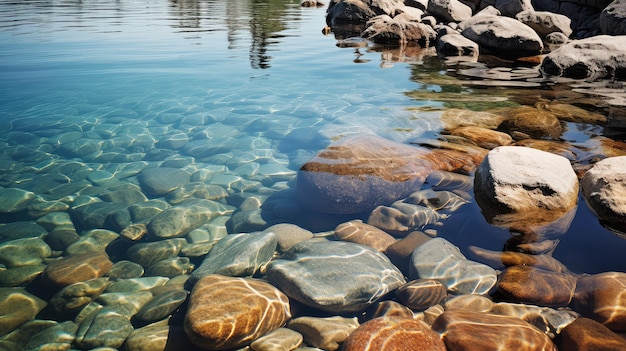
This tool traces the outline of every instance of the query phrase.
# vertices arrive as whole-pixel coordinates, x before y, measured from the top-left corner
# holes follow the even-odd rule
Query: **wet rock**
[[[80,324],[76,333],[75,345],[84,349],[90,349],[100,347],[119,348],[124,342],[128,336],[133,330],[130,320],[115,307],[105,307],[92,313],[84,320]]]
[[[512,301],[516,301],[544,306],[559,307],[563,307],[568,305],[573,295],[576,284],[576,279],[573,275],[547,271],[532,267],[521,265],[517,265],[506,268],[500,276],[497,288],[497,292],[506,299]]]
[[[106,275],[111,279],[124,279],[137,278],[142,276],[144,272],[144,268],[140,265],[134,262],[129,261],[125,260],[121,260],[114,263],[112,267]]]
[[[314,235],[311,231],[305,229],[293,224],[287,223],[281,223],[269,227],[264,230],[265,233],[273,232],[277,239],[277,250],[282,253],[287,251],[296,244],[305,240],[311,239]]]
[[[191,263],[190,259],[187,257],[174,257],[162,260],[155,263],[146,268],[145,273],[146,276],[150,276],[173,277],[189,273],[194,269],[195,265]]]
[[[84,232],[79,239],[68,246],[65,251],[64,254],[68,256],[71,255],[80,254],[90,252],[104,252],[110,243],[117,239],[120,235],[112,231],[104,229],[94,229]]]
[[[412,254],[409,277],[412,279],[434,279],[444,283],[449,292],[456,294],[487,294],[496,283],[496,273],[494,269],[486,265],[466,259],[458,248],[443,238],[435,238],[417,247]]]
[[[602,34],[613,35],[613,36],[626,35],[626,2],[623,0],[614,0],[602,10],[599,21]]]
[[[575,151],[578,151],[570,145],[561,142],[548,140],[526,139],[522,140],[517,141],[512,145],[517,146],[522,146],[531,148],[543,151],[552,153],[566,158],[571,161],[575,161],[577,158]]]
[[[183,327],[161,323],[157,323],[136,329],[129,334],[124,344],[124,350],[129,351],[163,351],[170,350],[174,351],[189,350],[195,350],[194,345],[190,342],[185,333]]]
[[[417,279],[407,283],[398,288],[395,293],[396,299],[404,305],[414,310],[423,310],[440,303],[447,297],[447,287],[439,281],[430,279]]]
[[[49,306],[62,315],[76,312],[83,307],[93,301],[105,290],[109,283],[108,278],[97,278],[76,283],[65,287],[58,291],[50,300]]]
[[[377,303],[375,308],[371,315],[371,319],[379,317],[399,317],[413,319],[414,315],[413,311],[408,307],[398,302],[391,300],[385,300]]]
[[[600,113],[592,112],[570,104],[561,103],[553,101],[545,102],[540,101],[540,102],[535,103],[535,107],[548,111],[556,115],[559,120],[577,123],[602,124],[607,123],[607,117]]]
[[[38,333],[54,326],[58,324],[58,322],[50,320],[45,320],[35,319],[21,325],[21,326],[10,333],[1,337],[0,340],[0,349],[5,350],[23,350],[26,343],[28,343],[32,336]]]
[[[472,10],[469,6],[462,2],[457,0],[429,0],[427,8],[429,14],[433,15],[445,23],[452,22],[460,22],[468,19],[472,17]]]
[[[466,38],[458,33],[454,33],[452,34],[446,34],[439,37],[436,43],[437,54],[441,57],[446,58],[465,57],[467,61],[476,61],[479,54],[479,49],[478,44]]]
[[[474,188],[476,199],[488,221],[496,225],[511,226],[523,221],[526,226],[549,223],[563,216],[569,211],[575,208],[578,197],[578,179],[567,159],[553,154],[525,147],[503,146],[492,150],[478,168],[475,175]]]
[[[474,256],[476,260],[489,265],[495,269],[501,270],[507,267],[518,265],[522,265],[559,273],[563,273],[568,271],[567,267],[553,257],[547,254],[529,254],[521,252],[509,251],[494,251],[476,247],[471,245],[467,250]]]
[[[494,302],[488,297],[482,295],[468,294],[464,294],[453,297],[445,302],[443,306],[445,310],[451,310],[456,309],[472,311],[479,312],[488,312],[494,307]]]
[[[560,341],[557,345],[560,351],[605,351],[626,350],[626,340],[622,337],[616,334],[603,325],[589,318],[578,318],[562,330]]]
[[[619,157],[609,157],[594,164],[585,174],[581,182],[583,195],[586,201],[589,206],[600,220],[610,227],[626,232],[626,156]]]
[[[263,281],[251,278],[237,278],[215,275],[208,275],[199,280],[191,292],[189,304],[184,324],[186,332],[189,338],[196,346],[210,350],[230,349],[245,346],[259,337],[283,325],[291,316],[288,298],[282,293],[271,285]]]
[[[182,303],[187,299],[187,292],[183,290],[171,290],[155,296],[138,311],[135,316],[136,319],[145,322],[155,322],[163,319],[171,314],[179,308]]]
[[[300,333],[307,344],[316,347],[326,350],[332,351],[337,349],[359,325],[359,323],[356,317],[350,318],[336,316],[323,318],[304,316],[295,318],[289,321],[286,327]]]
[[[286,328],[278,328],[252,342],[250,346],[253,351],[289,351],[298,348],[303,343],[303,336],[299,333],[293,330]]]
[[[449,350],[464,350],[468,351],[479,350],[495,350],[499,349],[527,351],[535,350],[556,351],[556,347],[552,342],[549,337],[530,324],[518,318],[471,311],[457,310],[447,310],[436,319],[432,327],[436,331],[443,335],[443,340]]]
[[[268,280],[292,298],[312,307],[335,313],[354,312],[363,310],[386,294],[405,283],[402,275],[386,256],[371,248],[362,245],[346,242],[336,242],[309,240],[295,245],[280,259],[274,260],[268,265],[266,275]]]
[[[483,111],[476,111],[461,109],[445,109],[441,115],[441,120],[446,130],[453,130],[460,127],[469,126],[476,126],[491,129],[497,129],[500,124],[504,121],[505,117],[494,113]]]
[[[296,192],[298,201],[304,206],[313,210],[326,213],[357,213],[372,209],[379,205],[389,203],[406,196],[421,186],[427,174],[432,171],[431,163],[423,159],[428,152],[424,149],[397,143],[372,135],[359,135],[345,138],[339,142],[330,146],[304,165],[298,173]]]
[[[186,171],[176,168],[160,167],[158,168],[147,168],[141,171],[138,178],[142,188],[147,194],[159,196],[160,195],[164,195],[190,182],[190,175]]]
[[[411,231],[422,228],[427,225],[436,223],[445,216],[427,207],[398,201],[389,206],[378,206],[371,212],[367,220],[367,224],[377,227],[396,236],[402,237]]]
[[[35,196],[35,193],[17,188],[0,188],[0,213],[9,213],[19,211],[23,209]]]
[[[552,338],[560,334],[562,329],[578,318],[580,318],[580,314],[565,308],[559,309],[555,309],[547,307],[541,307],[528,304],[499,302],[494,304],[488,312],[496,314],[519,318],[531,324]]]
[[[499,129],[511,133],[521,132],[537,139],[547,138],[558,139],[561,134],[562,129],[557,116],[547,111],[527,106],[506,109],[497,110],[507,119],[499,126]]]
[[[192,285],[203,277],[214,274],[237,277],[244,277],[251,276],[271,260],[276,249],[277,243],[276,236],[270,232],[268,233],[232,234],[220,240],[213,248],[198,267],[192,273],[189,279],[188,284]]]
[[[16,288],[0,287],[0,317],[0,335],[7,334],[24,323],[34,319],[37,314],[48,304],[39,298],[33,295],[21,288]]]
[[[402,13],[392,18],[385,14],[371,18],[367,23],[367,28],[362,32],[361,36],[376,43],[386,44],[415,45],[415,46],[428,47],[434,45],[436,34],[432,27],[413,19],[409,15]]]
[[[577,283],[576,288],[572,302],[573,309],[584,316],[597,321],[615,332],[622,332],[626,331],[626,300],[623,293],[626,286],[626,273],[618,272],[605,272],[603,273],[580,277]]]
[[[50,327],[33,335],[28,342],[24,345],[23,350],[68,350],[72,347],[78,327],[73,321],[65,321]]]
[[[112,282],[107,286],[106,291],[107,293],[124,292],[128,292],[147,291],[163,285],[168,282],[168,278],[164,277],[139,277],[141,278],[122,279]]]
[[[347,351],[358,351],[390,349],[405,350],[420,350],[445,351],[446,347],[438,334],[430,329],[424,322],[415,320],[395,317],[381,317],[373,319],[362,324],[347,338],[343,345],[342,350]]]
[[[186,243],[186,240],[182,238],[174,238],[154,242],[140,243],[135,244],[126,251],[126,255],[130,261],[137,263],[146,268],[155,263],[164,259],[176,257],[180,252]]]
[[[148,220],[152,218],[160,213],[170,207],[168,203],[164,201],[155,199],[145,202],[132,205],[128,207],[131,218],[133,222],[139,222]]]
[[[3,242],[12,240],[28,238],[29,237],[37,237],[44,238],[48,232],[47,231],[42,224],[36,223],[29,221],[15,221],[17,222],[5,223],[0,226],[0,243]]]
[[[355,220],[343,223],[336,227],[334,231],[334,237],[338,240],[348,241],[368,246],[373,248],[383,253],[389,245],[395,243],[396,239],[382,230],[374,226],[364,223],[360,220]]]
[[[454,129],[450,131],[450,135],[461,136],[475,143],[479,146],[488,149],[492,149],[496,147],[509,145],[513,143],[513,139],[509,134],[477,126],[467,126]]]
[[[626,50],[626,35],[614,36],[600,35],[578,40],[574,40],[564,45],[548,54],[541,63],[541,70],[544,75],[553,76],[560,76],[577,79],[581,79],[594,80],[607,78],[626,79]]]
[[[122,204],[128,206],[134,204],[143,202],[148,201],[148,198],[142,193],[140,188],[133,184],[123,184],[108,188],[101,194],[98,196],[103,200],[109,202],[113,202]]]
[[[178,206],[167,209],[155,216],[147,225],[148,234],[155,238],[160,238],[164,239],[178,237],[188,234],[192,230],[198,228],[212,219],[224,214],[224,210],[223,205],[206,199],[207,202],[200,205]]]
[[[494,54],[500,56],[529,56],[539,54],[543,48],[542,40],[532,28],[512,18],[502,16],[486,15],[479,15],[460,23],[463,36],[477,43],[480,47],[488,50]]]
[[[412,231],[403,238],[400,239],[388,247],[385,253],[395,265],[397,267],[406,275],[408,274],[411,256],[416,247],[432,239],[432,237],[420,231]]]
[[[43,280],[48,283],[57,286],[66,286],[91,279],[98,278],[104,275],[109,271],[113,264],[105,253],[88,253],[64,257],[48,264],[42,275]]]
[[[223,188],[221,186],[199,182],[185,184],[166,195],[166,198],[169,203],[173,205],[178,204],[188,199],[193,198],[211,200],[217,201],[227,197],[228,195],[227,191]]]
[[[113,215],[118,211],[126,211],[126,206],[121,204],[106,202],[95,202],[79,206],[73,207],[70,212],[75,215],[83,229],[89,229],[106,228],[117,229],[111,227],[107,221],[109,216]]]
[[[12,287],[25,286],[33,281],[43,272],[46,267],[46,264],[30,264],[32,265],[19,266],[17,267],[0,270],[0,287]]]
[[[102,294],[97,298],[96,303],[100,304],[103,306],[113,308],[121,315],[128,319],[130,319],[146,304],[153,298],[153,294],[149,291],[142,290],[144,291],[118,292],[106,292]],[[89,311],[90,303],[79,313],[79,317],[85,310]],[[91,313],[88,313],[83,319],[88,317]],[[92,309],[99,311],[100,307]],[[75,320],[78,321],[78,316]]]
[[[30,238],[18,239],[4,242],[0,244],[0,263],[8,267],[16,267],[41,263],[43,259],[49,257],[52,252],[50,247],[42,239],[34,237],[36,238]]]
[[[571,21],[568,17],[560,14],[543,11],[525,10],[518,13],[515,17],[517,20],[527,25],[537,32],[542,38],[546,38],[550,34],[556,32],[562,33],[568,37],[572,34]]]
[[[364,24],[371,18],[377,15],[385,13],[389,15],[393,14],[395,8],[401,5],[399,1],[380,0],[368,1],[355,1],[333,0],[329,2],[326,17],[326,23],[332,27],[350,24]]]

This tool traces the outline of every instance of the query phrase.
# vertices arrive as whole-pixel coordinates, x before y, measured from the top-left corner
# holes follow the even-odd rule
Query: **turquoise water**
[[[32,179],[59,170],[53,166],[77,162],[74,166],[116,174],[139,163],[156,164],[166,160],[192,173],[198,169],[237,170],[235,190],[282,189],[289,186],[300,166],[337,137],[352,133],[371,133],[400,142],[437,135],[442,126],[438,109],[445,104],[437,99],[416,98],[411,92],[451,92],[465,98],[487,93],[495,94],[492,102],[507,94],[498,88],[507,83],[481,85],[481,70],[464,70],[466,86],[450,77],[460,73],[431,57],[424,58],[418,51],[382,50],[360,40],[341,42],[332,35],[322,35],[326,8],[302,8],[297,1],[280,0],[176,1],[0,1],[0,150],[1,186],[33,188]],[[573,271],[592,273],[626,269],[623,257],[626,241],[602,227],[581,200],[569,231],[560,237],[554,255]],[[464,249],[468,244],[500,251],[511,233],[488,225],[474,203],[450,217],[438,232]],[[77,184],[77,189],[38,189],[38,194],[49,201],[78,193],[86,175],[78,172],[64,174]],[[580,143],[604,130],[596,125],[572,125],[562,138]],[[210,140],[211,148],[208,153],[190,154],[171,146],[178,137],[191,141]],[[4,223],[26,220],[23,216],[3,214]],[[522,66],[517,73],[522,77],[529,73]],[[536,80],[520,87],[538,87]],[[227,177],[221,177],[218,184],[225,184]]]

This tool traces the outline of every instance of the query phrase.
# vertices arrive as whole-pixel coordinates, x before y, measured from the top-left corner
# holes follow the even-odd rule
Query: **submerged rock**
[[[407,318],[391,317],[380,317],[368,321],[362,324],[347,338],[342,347],[343,351],[391,350],[414,350],[445,351],[446,347],[439,334],[435,332],[424,322]]]
[[[622,332],[626,331],[626,300],[624,297],[624,292],[626,285],[626,273],[620,272],[606,272],[579,278],[577,283],[576,288],[572,302],[573,309],[584,316],[595,320],[612,330],[616,332]]]
[[[346,242],[320,241],[313,239],[295,245],[279,259],[271,262],[267,268],[267,279],[290,297],[307,305],[325,311],[336,313],[345,313],[362,311],[387,293],[394,290],[405,283],[404,277],[388,258],[374,249],[362,245]]]
[[[287,327],[298,332],[302,335],[305,342],[309,345],[330,351],[337,350],[340,346],[359,325],[359,323],[356,317],[350,318],[338,316],[326,317],[326,318],[303,316],[292,319],[288,322]]]

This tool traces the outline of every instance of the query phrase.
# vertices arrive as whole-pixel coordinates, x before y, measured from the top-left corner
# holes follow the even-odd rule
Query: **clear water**
[[[447,67],[436,59],[421,56],[418,50],[385,50],[357,40],[343,43],[332,35],[322,35],[326,8],[304,8],[292,0],[132,1],[0,1],[0,153],[6,160],[22,144],[45,155],[31,155],[40,165],[74,159],[96,169],[110,169],[110,165],[91,155],[82,158],[58,148],[56,136],[79,130],[83,136],[100,140],[101,153],[127,154],[129,163],[149,151],[162,138],[179,132],[188,135],[190,139],[210,138],[219,146],[215,156],[191,161],[190,170],[221,163],[255,152],[262,164],[278,164],[294,171],[336,137],[350,133],[372,133],[400,142],[437,135],[442,127],[439,116],[446,99],[435,99],[435,93],[454,93],[463,98],[447,104],[508,100],[517,85],[518,99],[529,91],[541,96],[540,80],[527,80],[527,67],[497,73],[510,79],[491,80],[485,66]],[[602,227],[581,200],[570,230],[561,237],[554,255],[574,272],[626,271],[626,241]],[[474,203],[453,216],[438,231],[463,248],[472,245],[499,250],[511,234],[487,224]],[[605,130],[599,126],[571,124],[563,139],[581,143]],[[4,167],[3,187],[15,186],[31,171]],[[563,96],[573,101],[594,88],[583,84],[575,88],[584,93]],[[600,113],[607,113],[602,102],[596,104]],[[4,215],[5,223],[19,219]]]

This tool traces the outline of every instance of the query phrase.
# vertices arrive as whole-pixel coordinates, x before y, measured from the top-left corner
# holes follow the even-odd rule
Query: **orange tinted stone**
[[[607,272],[588,276],[584,276],[578,279],[574,296],[572,300],[573,308],[584,316],[596,320],[610,329],[614,331],[622,332],[626,331],[626,273],[620,272]]]
[[[616,334],[601,324],[589,318],[578,318],[563,329],[561,333],[561,340],[559,347],[559,351],[622,351],[626,350],[626,339]]]
[[[67,286],[76,283],[100,277],[107,273],[111,268],[113,264],[105,253],[96,253],[93,252],[89,253],[68,256],[52,262],[48,265],[42,274],[44,280],[54,285],[61,286]]]
[[[346,340],[343,345],[342,351],[404,351],[409,350],[432,351],[446,351],[445,345],[441,339],[440,335],[433,331],[423,322],[411,319],[392,317],[380,317],[371,320],[360,325]]]

